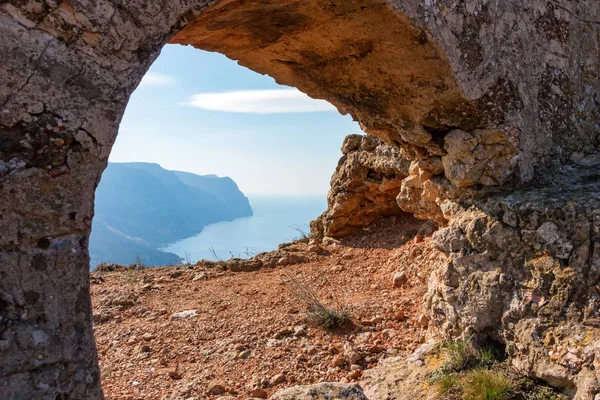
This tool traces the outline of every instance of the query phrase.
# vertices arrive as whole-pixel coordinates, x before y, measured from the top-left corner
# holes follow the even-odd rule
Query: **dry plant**
[[[214,247],[213,248],[212,246],[208,248],[209,251],[215,260],[216,261],[223,261],[223,260],[217,253]]]
[[[323,303],[311,285],[292,276],[286,274],[287,281],[286,283],[294,296],[305,309],[306,315],[309,322],[326,329],[334,329],[341,326],[350,319],[350,314],[346,306],[337,300],[335,306],[329,306]],[[330,286],[328,280],[327,285]]]
[[[288,226],[292,229],[295,230],[298,234],[299,235],[292,239],[293,243],[295,241],[306,241],[311,238],[310,237],[310,229],[306,224],[304,225],[294,225]]]

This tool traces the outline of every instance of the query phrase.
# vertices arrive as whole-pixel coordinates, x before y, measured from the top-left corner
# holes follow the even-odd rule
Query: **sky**
[[[359,126],[348,116],[341,116],[334,107],[325,101],[312,99],[296,89],[279,85],[271,78],[248,70],[222,55],[177,45],[167,45],[132,95],[120,127],[119,133],[109,161],[120,162],[140,161],[157,163],[166,169],[186,171],[203,175],[212,174],[231,177],[246,195],[325,195],[329,188],[329,182],[341,155],[340,148],[345,135],[361,132]]]

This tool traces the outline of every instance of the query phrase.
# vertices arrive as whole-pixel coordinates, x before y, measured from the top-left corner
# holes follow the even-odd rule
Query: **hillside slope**
[[[178,262],[179,258],[174,254],[160,251],[159,249],[175,241],[197,234],[207,225],[222,221],[228,221],[252,215],[252,210],[248,200],[230,178],[221,178],[214,176],[205,177],[192,174],[165,170],[157,164],[141,163],[109,163],[96,192],[96,206],[90,245],[92,265],[104,262],[132,263],[139,257],[145,265],[159,265]]]
[[[316,383],[324,379],[331,381],[360,379],[361,373],[350,369],[350,364],[344,361],[349,353],[360,354],[358,364],[367,371],[389,356],[410,354],[425,338],[425,330],[419,320],[429,270],[443,262],[445,255],[431,248],[430,238],[418,243],[410,240],[422,222],[391,217],[378,226],[377,233],[360,234],[347,240],[314,246],[297,242],[262,256],[272,256],[278,265],[251,272],[234,272],[237,263],[231,259],[224,268],[218,262],[131,271],[93,272],[91,283],[95,329],[101,364],[103,388],[108,399],[217,399],[222,386],[231,400],[269,395],[286,386]],[[328,331],[307,322],[303,303],[290,285],[290,276],[313,289],[328,304],[343,303],[351,313],[351,322],[340,330]],[[405,272],[408,280],[403,287],[394,287],[391,278],[398,269]],[[240,263],[251,269],[261,257]]]

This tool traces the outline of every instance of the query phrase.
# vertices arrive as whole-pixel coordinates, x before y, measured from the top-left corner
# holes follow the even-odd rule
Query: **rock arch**
[[[444,199],[470,195],[484,186],[517,185],[534,179],[534,167],[595,151],[598,145],[598,39],[600,8],[594,1],[507,1],[385,0],[233,1],[181,0],[169,1],[115,0],[5,1],[0,8],[0,184],[0,398],[102,399],[92,328],[89,293],[87,241],[91,225],[94,191],[117,133],[118,126],[129,97],[166,42],[181,43],[223,53],[258,72],[270,74],[282,83],[295,86],[313,96],[330,100],[342,112],[352,114],[368,132],[396,146],[414,161],[398,202],[415,215],[444,221],[450,214],[444,210]]]

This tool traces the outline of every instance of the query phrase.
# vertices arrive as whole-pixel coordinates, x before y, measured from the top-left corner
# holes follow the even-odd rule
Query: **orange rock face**
[[[374,222],[389,216],[396,215],[402,218],[413,219],[401,210],[396,203],[395,199],[399,192],[403,180],[408,174],[409,161],[402,157],[397,149],[380,141],[372,136],[350,135],[345,139],[342,148],[343,155],[334,174],[331,179],[331,188],[328,195],[328,209],[316,220],[311,223],[311,236],[316,237],[339,237],[353,233],[367,227]]]

